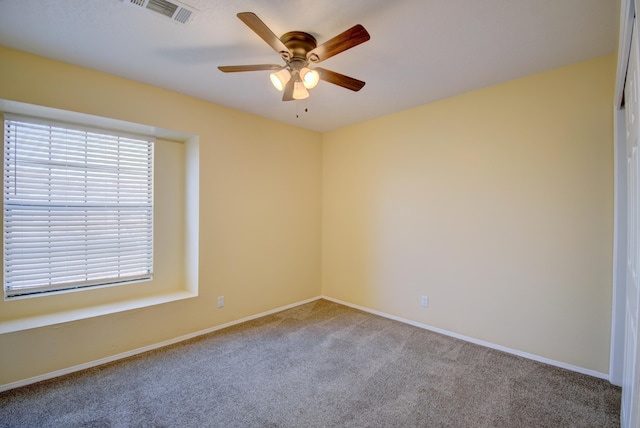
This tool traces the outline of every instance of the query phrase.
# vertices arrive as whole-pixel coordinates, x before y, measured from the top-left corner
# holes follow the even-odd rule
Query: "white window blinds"
[[[112,132],[10,115],[4,115],[3,249],[5,294],[7,298],[30,294],[151,279],[153,270],[153,139],[129,136]]]

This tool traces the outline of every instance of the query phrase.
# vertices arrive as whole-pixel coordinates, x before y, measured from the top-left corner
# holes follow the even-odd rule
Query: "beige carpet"
[[[620,389],[603,380],[571,372],[461,341],[326,301],[320,300],[179,344],[110,364],[0,394],[0,426],[5,427],[613,427],[619,426]]]

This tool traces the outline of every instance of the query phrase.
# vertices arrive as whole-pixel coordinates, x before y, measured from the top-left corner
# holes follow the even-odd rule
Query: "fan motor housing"
[[[288,32],[281,36],[280,39],[285,46],[291,51],[293,58],[297,58],[306,59],[307,53],[317,47],[317,42],[314,36],[307,33],[299,31],[291,31],[293,32]]]

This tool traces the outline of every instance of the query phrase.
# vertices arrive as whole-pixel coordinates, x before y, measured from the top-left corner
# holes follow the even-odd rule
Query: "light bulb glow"
[[[290,80],[291,76],[289,72],[285,67],[277,72],[271,73],[270,78],[273,85],[278,91],[282,91],[289,80]]]
[[[293,99],[298,100],[304,99],[309,97],[309,93],[305,87],[302,82],[295,82],[294,85],[294,89],[292,97]]]
[[[319,75],[317,71],[304,67],[300,72],[301,76],[304,86],[308,89],[312,89],[318,84],[319,80]]]

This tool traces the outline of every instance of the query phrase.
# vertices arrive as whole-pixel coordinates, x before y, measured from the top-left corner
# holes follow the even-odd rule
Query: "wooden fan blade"
[[[318,67],[313,68],[318,72],[320,79],[328,82],[357,92],[365,86],[365,82],[333,71]]]
[[[281,65],[273,64],[257,64],[255,65],[246,65],[224,66],[219,66],[218,69],[223,72],[235,72],[254,71],[258,71],[269,70],[276,71],[281,69],[282,67]]]
[[[317,63],[325,60],[344,51],[370,40],[370,35],[362,25],[358,24],[331,39],[312,50],[307,53],[307,59],[312,62]]]
[[[295,83],[293,78],[291,78],[287,83],[284,89],[283,97],[282,100],[285,101],[292,101],[294,100],[293,95],[294,89],[294,85]]]
[[[281,40],[270,30],[258,16],[251,12],[242,12],[237,14],[237,17],[247,25],[252,30],[268,44],[279,54],[287,59],[291,57],[291,53]]]

